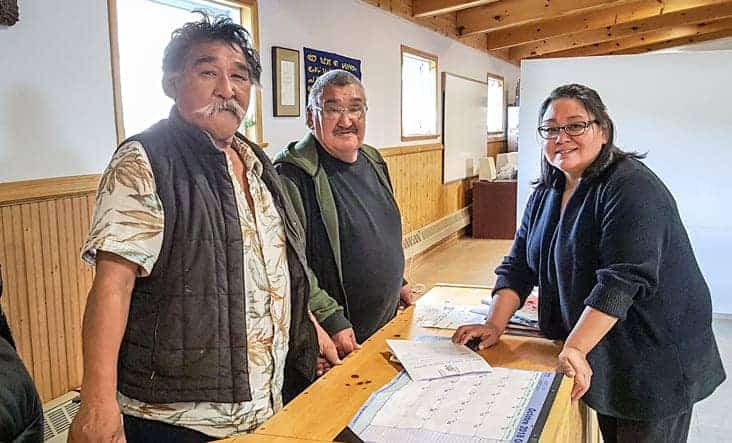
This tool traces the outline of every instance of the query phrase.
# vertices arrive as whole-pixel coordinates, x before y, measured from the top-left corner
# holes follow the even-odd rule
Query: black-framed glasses
[[[345,114],[350,119],[355,120],[359,120],[364,117],[368,109],[366,105],[351,106],[346,108],[337,106],[326,105],[322,107],[318,106],[312,106],[312,108],[320,111],[325,119],[330,120],[337,120],[341,118],[341,115]]]
[[[592,121],[578,122],[574,122],[561,126],[542,126],[538,127],[538,132],[541,137],[548,140],[558,138],[562,130],[569,136],[579,136],[584,134],[591,125],[599,122],[596,120],[590,120]]]

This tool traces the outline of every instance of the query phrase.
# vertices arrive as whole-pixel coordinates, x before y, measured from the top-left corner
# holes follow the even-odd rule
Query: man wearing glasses
[[[411,290],[403,279],[404,261],[400,213],[392,190],[386,163],[376,149],[364,144],[367,106],[364,87],[358,78],[343,70],[332,70],[319,77],[310,91],[307,112],[307,126],[311,131],[299,141],[290,143],[273,161],[306,232],[306,249],[308,261],[319,281],[319,286],[327,292],[310,299],[310,308],[320,324],[332,337],[341,356],[347,355],[395,316],[400,299],[406,304],[411,304]],[[328,299],[335,299],[338,309],[329,308]]]

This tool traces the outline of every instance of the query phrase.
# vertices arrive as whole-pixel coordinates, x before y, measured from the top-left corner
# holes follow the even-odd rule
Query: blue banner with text
[[[361,61],[359,60],[337,54],[304,47],[303,50],[305,73],[305,92],[306,106],[308,99],[309,93],[314,83],[319,76],[333,69],[341,69],[350,72],[361,80]]]

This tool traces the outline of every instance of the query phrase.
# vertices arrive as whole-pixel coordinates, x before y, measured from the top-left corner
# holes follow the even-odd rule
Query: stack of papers
[[[446,338],[444,340],[428,342],[424,341],[400,340],[387,340],[388,346],[413,380],[427,380],[439,378],[491,371],[491,366],[478,354],[474,352],[464,345],[456,345]]]
[[[415,309],[414,318],[417,324],[421,327],[428,327],[444,329],[456,329],[461,326],[466,324],[485,323],[486,314],[481,312],[474,312],[475,306],[461,305],[451,303],[437,304],[418,304]]]
[[[440,305],[434,304],[417,304],[414,316],[416,323],[421,327],[427,327],[445,329],[456,329],[463,325],[472,324],[480,324],[484,323],[489,312],[491,299],[483,299],[483,306],[476,306],[455,304],[447,302]],[[533,307],[529,306],[528,300],[527,304],[513,315],[510,321],[511,325],[518,325],[527,330],[533,330],[538,331],[538,311]]]

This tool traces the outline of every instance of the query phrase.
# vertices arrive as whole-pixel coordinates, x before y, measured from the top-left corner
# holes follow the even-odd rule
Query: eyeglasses
[[[538,132],[541,137],[548,140],[558,138],[562,130],[569,136],[579,136],[584,134],[591,125],[599,122],[596,120],[590,120],[592,121],[580,122],[575,122],[562,126],[541,126],[538,128]]]
[[[341,118],[341,116],[345,114],[350,120],[359,120],[363,118],[368,108],[366,105],[353,106],[347,108],[327,105],[323,107],[313,106],[311,108],[322,111],[323,117],[328,120],[337,120]]]

